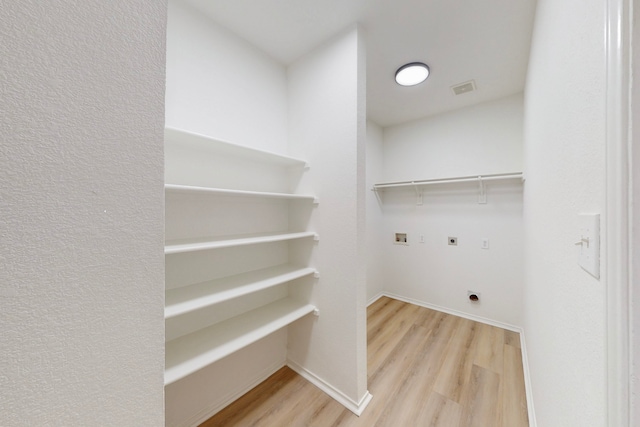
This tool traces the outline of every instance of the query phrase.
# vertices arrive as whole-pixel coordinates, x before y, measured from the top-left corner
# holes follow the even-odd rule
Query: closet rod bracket
[[[486,190],[484,182],[482,178],[482,176],[478,176],[479,187],[478,202],[480,204],[485,204],[487,203]]]
[[[423,194],[419,189],[418,184],[417,186],[415,182],[412,182],[412,184],[416,193],[416,205],[423,205]]]

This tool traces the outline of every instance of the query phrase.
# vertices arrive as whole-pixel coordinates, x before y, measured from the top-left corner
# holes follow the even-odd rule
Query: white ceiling
[[[286,65],[356,22],[360,23],[365,32],[367,51],[367,90],[368,118],[384,127],[522,92],[524,86],[536,0],[262,0],[188,0],[220,25],[229,29]],[[427,81],[415,87],[401,87],[394,82],[395,70],[406,62],[423,61],[430,66],[431,74]],[[478,90],[457,96],[453,95],[450,86],[474,79]]]

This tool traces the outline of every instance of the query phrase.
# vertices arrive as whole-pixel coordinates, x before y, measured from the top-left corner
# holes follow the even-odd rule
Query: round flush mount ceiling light
[[[404,65],[397,70],[395,75],[395,79],[398,84],[404,86],[413,86],[421,83],[426,80],[430,72],[429,68],[426,64],[418,62],[412,62]]]

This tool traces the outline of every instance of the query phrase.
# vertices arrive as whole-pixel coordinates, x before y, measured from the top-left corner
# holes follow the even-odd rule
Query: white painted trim
[[[199,411],[183,422],[178,425],[180,427],[197,427],[205,421],[226,407],[264,381],[270,376],[286,365],[284,362],[280,361],[266,368],[253,378],[248,381],[243,385],[231,391],[216,401]]]
[[[530,371],[529,367],[528,356],[526,345],[524,329],[520,329],[520,334],[521,354],[524,377],[525,387],[525,391],[527,402],[528,415],[529,423],[529,427],[537,427],[537,421],[535,415],[533,395]]]
[[[363,412],[371,400],[372,396],[368,390],[359,402],[354,401],[339,390],[316,375],[301,366],[295,362],[288,360],[287,365],[298,374],[314,385],[355,414],[355,415],[360,416]]]
[[[605,229],[606,237],[605,260],[607,295],[607,413],[608,427],[625,427],[630,425],[630,315],[629,311],[630,261],[630,182],[631,151],[630,142],[630,87],[631,79],[630,70],[631,58],[632,0],[608,0],[606,4],[606,63],[607,67],[606,108],[606,202]]]
[[[379,292],[378,294],[373,297],[368,301],[367,306],[368,307],[374,303],[379,299],[383,297],[385,295],[384,292]]]
[[[636,426],[640,425],[640,269],[640,131],[640,87],[638,83],[640,75],[640,6],[636,3],[632,3],[632,10],[630,16],[633,23],[631,31],[631,69],[630,130],[630,140],[631,152],[629,168],[631,174],[630,203],[630,225],[631,229],[629,255],[630,265],[629,332],[629,361],[630,365],[629,404],[630,417],[629,425]]]
[[[471,315],[471,314],[455,310],[429,303],[411,298],[402,297],[402,296],[387,292],[383,292],[381,296],[385,296],[405,302],[453,315],[497,327],[515,332],[521,333],[522,329],[521,327],[478,316]]]

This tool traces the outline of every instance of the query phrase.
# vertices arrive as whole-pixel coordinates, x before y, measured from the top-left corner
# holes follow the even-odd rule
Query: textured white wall
[[[170,0],[169,7],[167,55],[166,125],[207,135],[238,144],[281,153],[287,153],[287,108],[286,75],[283,66],[261,51],[219,25],[181,0]]]
[[[478,204],[478,183],[440,185],[424,187],[422,206],[416,206],[416,195],[413,188],[387,190],[381,193],[383,217],[380,245],[384,255],[384,289],[387,293],[513,326],[521,326],[523,268],[522,187],[518,181],[500,182],[487,182],[487,204]],[[522,171],[523,96],[522,94],[384,129],[383,156],[385,180],[412,180]],[[394,232],[408,232],[409,246],[393,245]],[[471,304],[466,296],[469,290],[481,293],[480,304]],[[446,239],[450,236],[458,238],[458,246],[449,246]],[[489,238],[490,249],[481,249],[481,238]],[[424,235],[424,244],[418,241]]]
[[[0,67],[3,76],[0,85],[0,218],[0,322],[2,329],[0,336],[0,423],[4,426],[85,426],[108,425],[163,426],[164,324],[163,320],[164,278],[163,232],[163,136],[166,3],[154,0],[81,2],[27,0],[3,3],[0,18]]]
[[[406,181],[456,176],[513,172],[521,171],[523,163],[522,150],[523,98],[522,93],[505,98],[399,125],[384,128],[384,160],[383,173],[384,181]]]
[[[605,282],[592,277],[577,265],[575,241],[580,237],[576,221],[580,212],[604,213],[605,199],[605,111],[604,8],[600,2],[587,3],[576,0],[555,1],[538,0],[526,91],[525,114],[525,137],[526,181],[524,199],[525,261],[524,322],[536,415],[539,426],[606,426],[606,379]],[[601,252],[601,277],[606,277],[606,253]],[[601,228],[601,248],[605,248],[606,229]]]
[[[382,206],[375,192],[370,191],[374,184],[382,180],[382,169],[383,165],[382,150],[383,139],[382,128],[373,122],[367,121],[366,173],[366,186],[365,190],[367,203],[366,212],[366,219],[367,229],[366,238],[367,260],[367,301],[369,302],[383,291],[384,285],[384,265],[387,261],[383,257],[383,225]]]
[[[320,271],[320,279],[311,290],[310,299],[320,310],[319,318],[307,317],[290,327],[289,358],[339,390],[353,402],[358,403],[366,392],[366,281],[364,274],[366,263],[362,246],[365,236],[365,169],[366,124],[364,116],[364,77],[362,38],[358,30],[351,30],[303,57],[289,68],[290,132],[290,146],[292,154],[306,157],[311,166],[301,180],[299,192],[311,191],[319,197],[320,203],[310,219],[310,228],[318,232],[320,240],[311,262]]]

